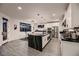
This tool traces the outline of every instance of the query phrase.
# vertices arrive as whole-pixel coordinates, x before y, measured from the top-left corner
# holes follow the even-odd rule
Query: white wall
[[[20,32],[20,22],[24,22],[20,20],[9,20],[8,24],[9,22],[8,27],[9,25],[8,30],[8,38],[10,41],[12,40],[21,39],[19,38],[24,38],[25,36],[25,32]],[[14,25],[17,25],[17,29],[15,31],[14,29]]]
[[[59,23],[38,23],[37,25],[36,23],[35,29],[43,30],[47,30],[47,28],[53,28],[53,26],[59,26]],[[44,25],[44,28],[38,28],[38,25]]]
[[[71,4],[69,4],[66,14],[66,22],[68,26],[68,28],[71,28],[72,25],[71,20],[71,10],[72,12],[71,7],[72,9]]]
[[[66,12],[65,12],[63,20],[61,20],[60,25],[60,31],[64,30],[62,29],[71,28],[72,26],[72,24],[71,13],[72,10],[71,9],[72,7],[70,3],[69,5]],[[66,19],[66,23],[68,26],[69,27],[65,26],[67,27],[62,26],[62,24]]]
[[[56,26],[59,26],[59,23],[47,23],[46,25],[45,23],[45,28]]]
[[[21,20],[13,19],[9,17],[2,13],[0,13],[0,45],[5,43],[6,42],[19,39],[24,38],[25,38],[27,34],[24,33],[26,32],[20,32],[20,22],[28,23],[32,25],[32,30],[33,32],[33,27],[35,24],[33,22],[29,21],[28,22],[26,18],[26,20]],[[8,39],[5,41],[3,41],[2,36],[2,17],[4,17],[8,19]],[[14,29],[14,25],[17,25],[17,29],[15,31]]]
[[[72,19],[72,27],[79,26],[79,4],[75,3],[71,4],[72,6],[72,15],[71,13]]]
[[[77,3],[72,3],[70,4],[69,5],[69,6],[65,14],[65,16],[62,22],[66,19],[68,26],[68,28],[71,28],[79,26],[79,4]],[[63,28],[63,27],[62,26],[62,28]]]
[[[8,18],[8,19],[10,18],[2,13],[0,13],[0,45],[4,43],[2,35],[2,30],[3,32],[2,28],[3,24],[2,26],[2,17]],[[4,41],[7,42],[9,40]]]

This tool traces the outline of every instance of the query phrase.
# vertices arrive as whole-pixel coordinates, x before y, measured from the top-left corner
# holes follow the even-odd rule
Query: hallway
[[[56,39],[52,39],[49,43],[44,49],[42,52],[40,52],[32,48],[28,47],[28,43],[27,40],[18,40],[12,41],[1,46],[0,49],[0,55],[5,56],[60,56],[61,55],[60,50],[60,46],[58,45],[60,45],[58,40]]]

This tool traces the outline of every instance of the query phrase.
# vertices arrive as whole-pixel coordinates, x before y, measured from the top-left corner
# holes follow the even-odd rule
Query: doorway
[[[52,35],[54,38],[58,38],[58,26],[53,26],[52,29],[52,33],[53,31]]]
[[[7,19],[3,17],[2,19],[3,21],[3,33],[2,31],[3,37],[3,41],[6,40],[7,40],[7,25],[8,19]]]

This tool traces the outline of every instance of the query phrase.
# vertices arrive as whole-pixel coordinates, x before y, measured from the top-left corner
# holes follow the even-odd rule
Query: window
[[[23,32],[31,31],[31,25],[29,24],[20,22],[20,31]]]

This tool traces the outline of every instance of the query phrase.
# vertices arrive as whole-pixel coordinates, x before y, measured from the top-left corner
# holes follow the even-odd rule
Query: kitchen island
[[[28,46],[40,51],[42,51],[49,41],[51,40],[50,35],[51,34],[42,34],[36,33],[32,33],[28,35]]]

